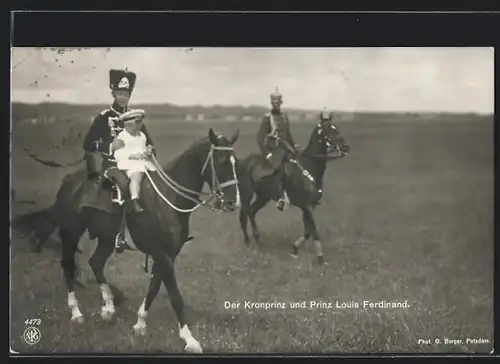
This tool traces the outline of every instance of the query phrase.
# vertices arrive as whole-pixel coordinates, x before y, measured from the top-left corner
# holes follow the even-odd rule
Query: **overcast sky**
[[[262,49],[254,48],[195,48],[191,51],[179,48],[97,48],[60,54],[50,49],[12,48],[12,100],[26,102],[59,101],[77,103],[109,103],[111,98],[109,88],[109,68],[127,68],[137,73],[137,84],[130,103],[160,103],[167,102],[182,105],[268,105],[270,93],[278,86],[284,97],[284,107],[319,109],[326,107],[342,110],[409,111],[441,111],[494,113],[494,53],[492,48],[387,48]]]

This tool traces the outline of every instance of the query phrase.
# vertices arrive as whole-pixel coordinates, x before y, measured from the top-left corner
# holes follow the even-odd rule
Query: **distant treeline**
[[[130,104],[134,108],[144,109],[148,118],[183,119],[189,116],[196,120],[199,115],[203,115],[205,119],[221,119],[231,116],[240,119],[246,117],[259,118],[269,111],[269,108],[257,106],[226,106],[216,105],[209,107],[196,105],[188,106],[180,106],[172,104]],[[69,116],[90,118],[96,115],[101,111],[107,109],[111,105],[101,104],[85,105],[62,103],[42,103],[38,104],[16,103],[12,103],[12,116],[14,120],[20,120],[53,117],[58,120]],[[303,114],[319,114],[320,110],[316,111],[291,109],[285,109],[289,115],[300,116]]]
[[[181,119],[198,120],[249,120],[260,120],[264,114],[268,112],[269,108],[258,106],[226,106],[216,105],[209,107],[197,105],[187,106],[182,106],[171,104],[132,104],[131,107],[146,110],[147,117],[152,119],[175,120]],[[32,120],[42,120],[63,121],[67,119],[88,121],[110,105],[102,104],[85,105],[62,103],[48,103],[32,104],[13,102],[12,107],[12,122],[18,122]],[[392,118],[398,116],[426,118],[440,116],[447,116],[457,118],[455,114],[419,113],[411,112],[403,113],[383,112],[336,112],[336,118],[340,120],[349,120],[369,118]],[[300,120],[317,120],[321,110],[305,110],[284,108],[291,119]],[[460,114],[460,118],[477,116],[471,112],[470,114]]]

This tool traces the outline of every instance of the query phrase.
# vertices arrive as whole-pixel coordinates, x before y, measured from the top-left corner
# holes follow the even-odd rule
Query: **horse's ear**
[[[238,128],[231,137],[229,141],[229,145],[232,146],[237,140],[239,136],[239,128]]]
[[[217,137],[215,133],[212,128],[210,128],[208,134],[208,136],[210,141],[213,145],[217,145]]]

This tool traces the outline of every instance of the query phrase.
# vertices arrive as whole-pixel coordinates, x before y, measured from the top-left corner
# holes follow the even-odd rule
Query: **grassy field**
[[[177,260],[177,275],[193,333],[207,353],[237,352],[256,353],[345,353],[349,352],[438,353],[488,353],[493,347],[493,119],[455,122],[425,121],[398,123],[384,120],[342,123],[338,126],[352,148],[349,156],[329,165],[325,178],[325,198],[315,214],[327,264],[319,268],[314,262],[314,248],[311,242],[304,246],[298,259],[294,260],[287,253],[295,239],[302,234],[301,213],[295,208],[281,213],[270,203],[257,217],[264,244],[261,248],[244,246],[237,214],[217,215],[201,209],[192,215],[192,232],[197,238],[182,250]],[[102,322],[99,314],[101,303],[100,292],[86,261],[96,245],[85,236],[79,246],[84,252],[78,256],[84,288],[76,291],[86,321],[83,325],[71,324],[60,264],[57,236],[41,254],[32,253],[28,240],[12,236],[11,347],[19,352],[172,353],[183,352],[183,343],[178,336],[175,316],[163,286],[149,314],[147,336],[137,338],[132,331],[138,309],[146,292],[149,276],[142,271],[144,255],[130,252],[112,256],[106,268],[107,278],[124,292],[125,298],[111,324]],[[61,178],[69,171],[45,167],[27,158],[21,147],[25,145],[40,156],[68,162],[81,156],[78,128],[85,131],[86,125],[76,126],[65,146],[49,149],[52,145],[60,145],[68,126],[14,126],[12,161],[12,183],[18,200],[34,200],[37,205],[13,202],[12,215],[48,206],[53,200]],[[161,161],[166,162],[183,151],[194,140],[205,135],[209,125],[188,123],[168,124],[156,123],[150,127]],[[333,308],[244,309],[244,301],[285,303],[318,301],[331,302]],[[238,157],[255,150],[256,124],[240,124],[240,139],[236,146]],[[41,341],[32,347],[22,341],[26,319],[40,318]],[[363,301],[407,301],[409,308],[362,308]],[[301,124],[293,126],[293,132],[303,146],[314,125]],[[216,131],[231,133],[235,125],[212,123]],[[336,308],[336,303],[359,302],[360,308]],[[240,309],[225,309],[224,301],[242,303]],[[487,339],[490,343],[476,344],[466,343],[467,338]],[[445,339],[463,341],[459,343],[445,343]],[[431,340],[429,345],[418,340]]]

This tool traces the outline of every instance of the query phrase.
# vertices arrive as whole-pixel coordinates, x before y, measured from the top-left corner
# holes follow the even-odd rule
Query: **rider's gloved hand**
[[[268,153],[266,156],[267,161],[268,160],[272,157],[272,153]]]

